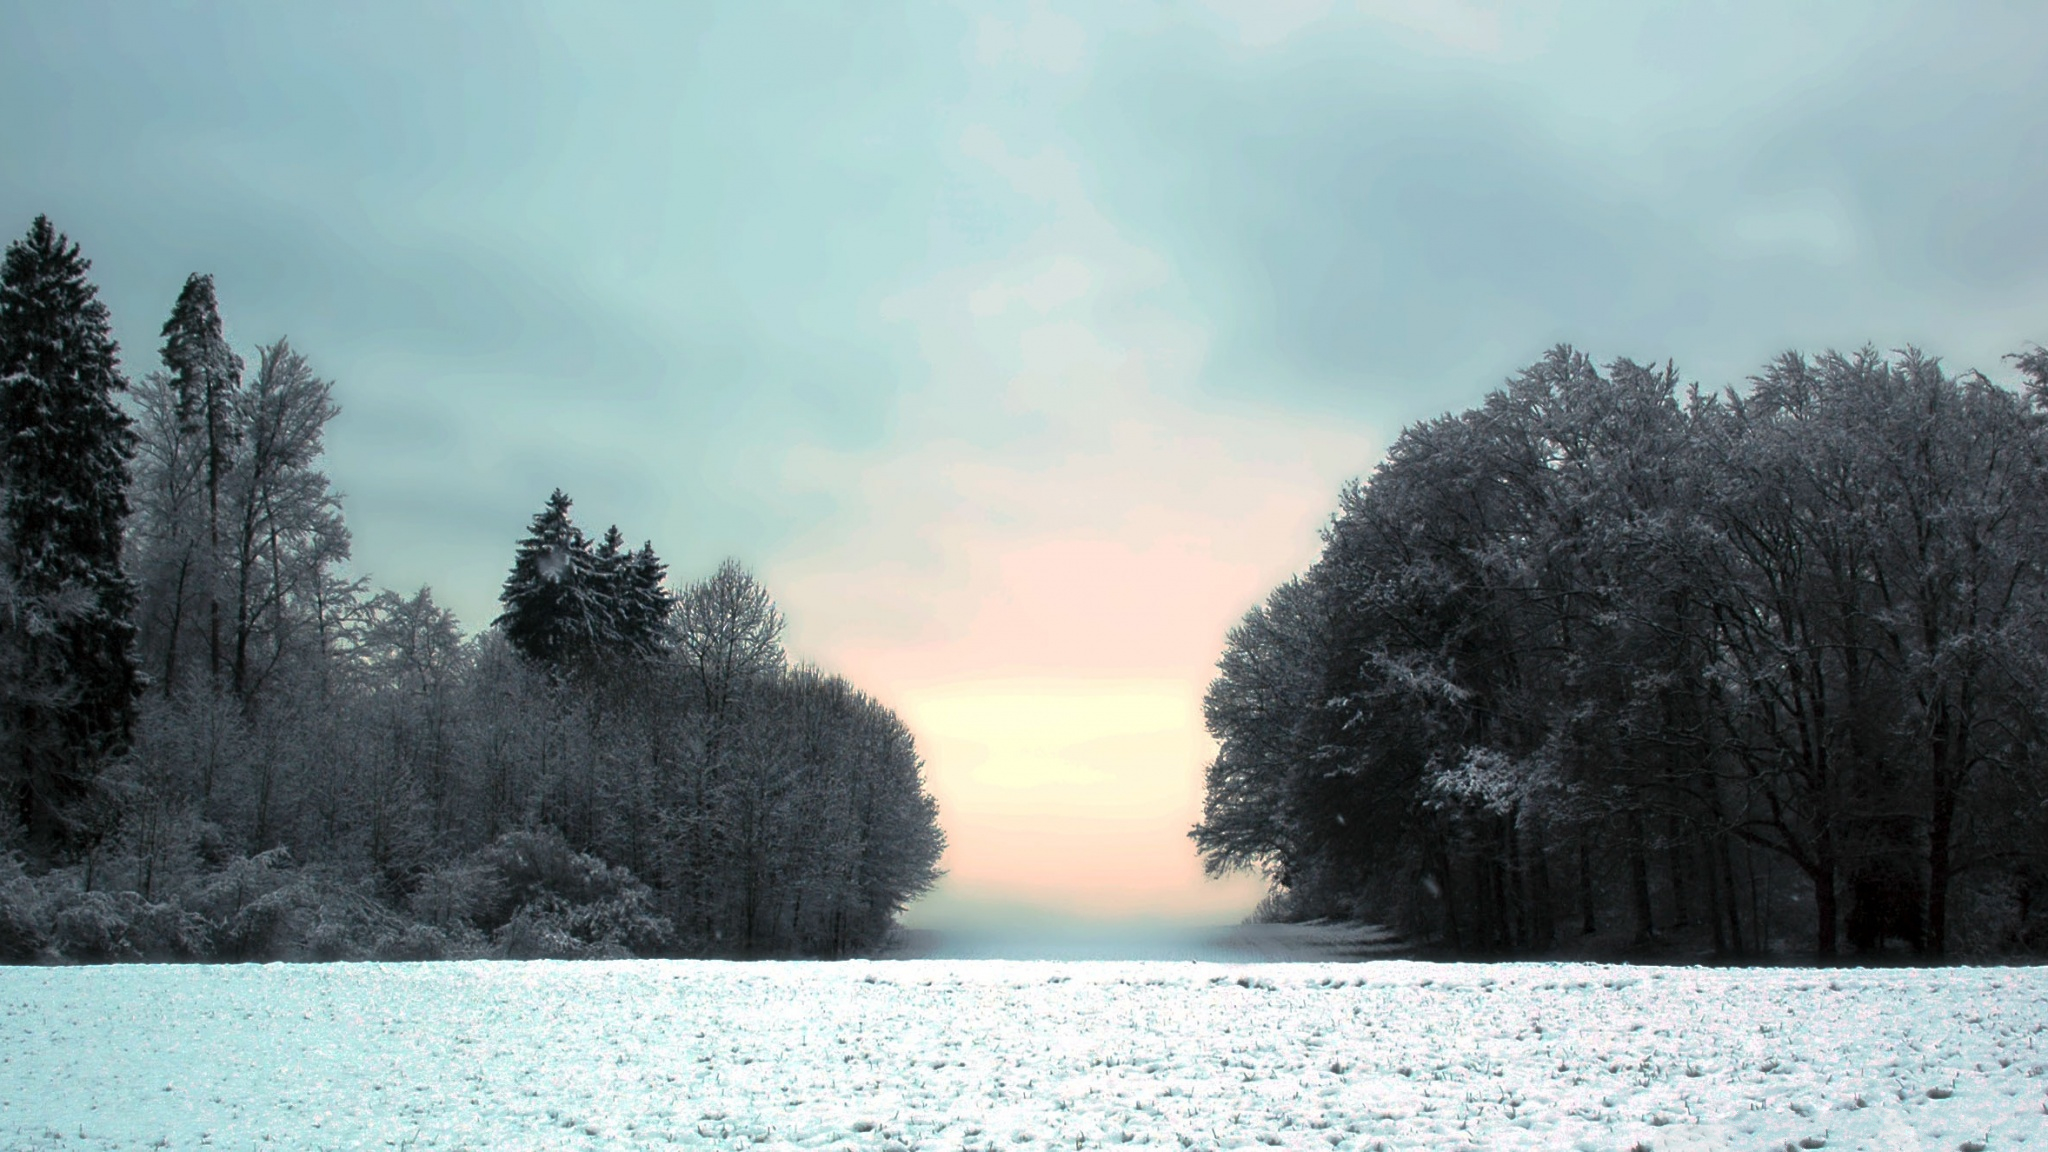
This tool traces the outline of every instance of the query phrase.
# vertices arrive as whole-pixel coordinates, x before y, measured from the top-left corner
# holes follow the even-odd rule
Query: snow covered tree
[[[72,243],[39,215],[25,238],[9,246],[0,278],[0,509],[7,543],[6,565],[18,597],[77,600],[71,611],[55,618],[19,613],[5,638],[19,662],[25,692],[8,700],[6,769],[16,809],[37,849],[53,852],[75,847],[86,837],[76,815],[105,757],[121,749],[128,739],[139,683],[132,661],[132,586],[120,567],[133,432],[115,397],[125,389],[106,308],[85,276],[90,266]]]
[[[2048,408],[2048,349],[2037,344],[2026,351],[2008,355],[2006,359],[2013,362],[2027,379],[2023,394],[2038,408]]]
[[[121,387],[104,321],[73,248],[43,223],[8,255],[0,435],[0,784],[25,819],[36,866],[29,926],[70,958],[309,958],[623,954],[625,950],[759,955],[844,954],[875,947],[904,903],[929,887],[944,843],[909,735],[892,714],[833,676],[783,668],[780,617],[766,591],[734,561],[691,588],[681,610],[651,543],[632,550],[616,526],[593,544],[571,522],[569,497],[556,491],[520,546],[497,627],[469,640],[429,594],[366,596],[345,572],[350,536],[320,461],[333,391],[284,340],[263,349],[247,380],[224,338],[208,278],[190,278],[165,328],[164,363],[132,395],[138,444],[125,558],[141,584],[139,650],[165,690],[139,699],[124,642],[130,595],[118,569],[127,424],[109,399]],[[94,908],[98,944],[58,925],[84,904]]]
[[[530,524],[527,537],[517,545],[513,568],[499,595],[505,611],[493,622],[521,655],[544,665],[560,669],[583,655],[609,631],[608,607],[599,576],[598,561],[587,539],[569,516],[573,500],[558,488]]]
[[[276,672],[292,667],[312,671],[331,656],[337,600],[351,597],[358,585],[335,586],[335,571],[349,558],[350,542],[337,497],[319,465],[326,425],[337,413],[329,382],[314,375],[307,360],[282,339],[260,350],[258,370],[237,401],[238,445],[221,491],[225,545],[224,597],[229,615],[226,657],[230,689],[246,703],[252,703]]]
[[[197,664],[200,683],[210,684],[208,609],[218,586],[218,553],[208,547],[203,443],[188,431],[178,413],[178,396],[171,378],[163,372],[151,372],[133,390],[138,435],[131,499],[133,513],[127,533],[128,569],[137,584],[137,654],[139,665],[166,697],[192,685],[186,668]]]
[[[205,623],[211,681],[218,686],[223,671],[221,563],[222,527],[221,493],[245,430],[237,420],[243,363],[226,342],[211,276],[194,273],[187,280],[162,331],[164,342],[161,353],[175,398],[176,435],[192,443],[191,452],[205,496],[203,550],[199,550],[201,587],[205,589]],[[183,612],[177,612],[167,635],[167,681],[175,679],[177,633]]]
[[[1218,741],[1218,753],[1207,771],[1203,820],[1191,833],[1211,876],[1237,869],[1255,869],[1286,885],[1307,878],[1298,871],[1306,862],[1300,849],[1299,774],[1313,770],[1318,706],[1326,681],[1322,631],[1326,618],[1312,588],[1297,578],[1282,585],[1229,632],[1216,676],[1204,699],[1207,731]]]
[[[186,282],[163,329],[162,358],[167,371],[149,374],[135,391],[139,431],[133,502],[136,516],[130,530],[131,570],[139,583],[138,648],[145,671],[154,677],[165,695],[173,695],[190,681],[186,668],[196,663],[206,684],[218,688],[228,668],[224,632],[225,572],[223,486],[230,481],[244,437],[241,396],[243,362],[227,345],[210,275],[193,274]]]
[[[784,662],[780,639],[784,622],[767,591],[738,561],[727,559],[712,577],[687,587],[676,606],[679,654],[685,679],[705,712],[716,720],[725,717],[741,699],[751,681],[781,671]]]
[[[667,568],[655,553],[650,541],[624,559],[614,595],[616,640],[624,651],[638,658],[650,658],[668,651],[672,644],[671,620],[677,600],[666,587]]]
[[[164,339],[161,354],[177,394],[177,417],[198,432],[204,445],[203,468],[210,497],[217,506],[219,485],[231,465],[234,449],[242,434],[235,421],[236,399],[241,386],[243,363],[226,342],[211,275],[193,274],[188,278],[161,333]]]
[[[365,605],[369,620],[359,647],[372,697],[370,711],[381,728],[387,762],[416,779],[432,807],[435,833],[444,835],[458,823],[454,811],[454,700],[460,680],[471,669],[455,615],[434,602],[430,588],[423,587],[410,598],[386,590]]]
[[[2048,878],[2048,495],[2047,354],[2013,356],[2031,385],[2025,397],[1974,374],[1952,378],[1921,353],[1782,356],[1740,390],[1679,393],[1677,373],[1618,360],[1604,370],[1560,347],[1470,410],[1407,428],[1369,481],[1348,487],[1307,580],[1308,632],[1321,635],[1320,676],[1302,676],[1273,603],[1231,634],[1210,699],[1210,727],[1221,743],[1197,840],[1211,868],[1266,867],[1295,913],[1367,911],[1464,952],[1547,948],[1565,891],[1552,875],[1573,873],[1582,932],[1595,934],[1601,906],[1622,905],[1631,930],[1605,946],[1658,948],[1692,935],[1724,955],[1767,952],[1792,931],[1824,956],[1846,939],[1862,949],[2038,946],[2048,935],[2035,899]]]
[[[670,646],[670,618],[675,602],[665,587],[666,569],[647,542],[638,552],[629,549],[617,525],[608,528],[594,549],[570,518],[571,498],[556,489],[516,550],[513,570],[500,594],[506,611],[495,621],[520,653],[560,671],[579,666],[586,672],[621,662],[644,661],[664,654]]]

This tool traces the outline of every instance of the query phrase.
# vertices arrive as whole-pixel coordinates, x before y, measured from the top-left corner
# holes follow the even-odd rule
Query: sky
[[[230,337],[242,351],[285,335],[335,387],[326,467],[346,500],[356,572],[401,591],[426,585],[473,630],[489,624],[516,539],[554,487],[573,495],[580,524],[651,541],[681,581],[739,557],[779,601],[791,655],[841,673],[901,714],[917,738],[950,844],[946,878],[908,922],[961,931],[1056,920],[1160,925],[1241,918],[1262,894],[1257,877],[1205,880],[1189,839],[1211,755],[1199,704],[1228,629],[1274,585],[1313,561],[1337,496],[1410,422],[1469,405],[1554,344],[1662,363],[1711,388],[1737,383],[1785,348],[1917,347],[2010,381],[2001,357],[2048,337],[2048,9],[2029,0],[1610,3],[1540,0],[1193,0],[1186,3],[223,4],[0,0],[0,235],[19,236],[40,212],[84,247],[133,376],[157,366],[158,331],[187,273],[213,273]]]

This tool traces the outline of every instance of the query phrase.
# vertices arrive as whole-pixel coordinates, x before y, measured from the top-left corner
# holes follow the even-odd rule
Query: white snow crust
[[[514,1149],[670,1148],[1051,1149],[1128,1143],[1172,1148],[1685,1149],[1998,1149],[2048,1145],[2048,968],[1727,970],[1528,964],[904,961],[748,964],[638,961],[33,968],[0,969],[0,1147],[11,1149],[277,1148]]]

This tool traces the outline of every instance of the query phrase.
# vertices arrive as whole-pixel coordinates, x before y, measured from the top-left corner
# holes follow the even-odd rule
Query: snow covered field
[[[1302,1148],[1800,1148],[1949,1149],[2048,1147],[2048,969],[1743,971],[1574,965],[1076,963],[941,961],[757,964],[647,962],[0,968],[0,1147],[11,1149],[186,1148],[877,1148],[1045,1149],[1125,1143],[1201,1148],[1262,1144]]]

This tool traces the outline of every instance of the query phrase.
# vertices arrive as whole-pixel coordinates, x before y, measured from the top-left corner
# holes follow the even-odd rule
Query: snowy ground
[[[1828,1148],[1949,1149],[2048,1147],[2048,969],[1742,971],[1561,965],[1076,963],[901,961],[740,965],[692,962],[0,968],[0,1147],[11,1149],[184,1148],[876,1148],[1052,1149],[1129,1142],[1176,1147],[1734,1149]]]

